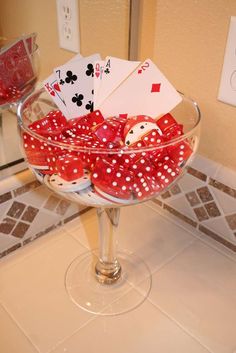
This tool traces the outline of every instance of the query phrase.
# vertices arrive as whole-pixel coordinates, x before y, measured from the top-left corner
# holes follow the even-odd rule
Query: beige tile
[[[95,319],[64,342],[50,353],[67,353],[84,352],[95,353],[99,352],[108,353],[141,353],[146,352],[151,353],[155,353],[159,352],[164,353],[186,352],[191,353],[207,353],[209,351],[187,334],[178,326],[150,304],[146,301],[139,307],[135,310],[123,315],[112,317],[100,317]]]
[[[32,182],[35,178],[34,174],[28,169],[26,170],[21,172],[7,178],[3,180],[1,180],[0,187],[0,194],[1,194],[9,190],[13,190],[16,188],[23,186],[24,184]]]
[[[119,249],[126,249],[131,252],[135,253],[145,261],[152,271],[154,271],[168,261],[187,246],[191,244],[195,239],[191,234],[176,225],[175,226],[162,217],[156,212],[148,207],[144,204],[141,205],[126,207],[121,210],[121,215],[119,225],[117,232],[118,246]],[[96,215],[95,211],[90,211],[89,213],[82,216],[80,223],[74,223],[68,228],[69,234],[73,235],[82,244],[86,247],[91,249],[98,247],[98,232]]]
[[[205,243],[214,249],[218,251],[224,255],[228,257],[232,260],[236,262],[236,253],[222,244],[210,237],[206,235],[199,232],[199,238]]]
[[[221,165],[216,174],[215,175],[215,179],[220,182],[221,182],[226,185],[234,189],[236,189],[236,171],[233,170]]]
[[[178,181],[178,183],[181,188],[183,192],[189,192],[206,185],[206,183],[199,179],[187,173]]]
[[[232,353],[235,348],[236,306],[236,264],[228,258],[199,241],[189,247],[171,262],[153,276],[153,285],[150,297],[151,302],[155,304],[175,320],[209,349],[215,353]]]
[[[220,164],[217,163],[209,159],[198,154],[196,154],[192,162],[191,161],[191,166],[196,169],[206,174],[206,175],[214,177],[215,174],[220,167]]]
[[[205,226],[221,236],[222,238],[227,240],[233,243],[236,240],[233,234],[232,229],[231,231],[225,219],[225,217],[219,217],[215,219],[213,218],[212,218],[204,222],[204,226]]]
[[[166,200],[164,202],[172,207],[177,210],[184,215],[190,218],[195,221],[197,220],[197,218],[192,208],[184,195],[181,195],[181,196],[174,198]]]
[[[150,201],[146,203],[147,206],[152,209],[159,214],[159,216],[163,217],[164,218],[169,222],[190,232],[194,237],[197,236],[198,236],[198,232],[196,228],[197,224],[195,223],[198,223],[194,221],[195,226],[194,227],[191,223],[187,223],[184,219],[177,216],[173,214],[167,210],[162,208],[151,201]]]
[[[15,323],[0,304],[0,349],[2,353],[37,353],[38,351]]]
[[[214,195],[218,203],[222,209],[225,214],[228,214],[236,212],[236,199],[230,196],[224,192],[215,188],[211,186],[209,186],[209,188]]]
[[[55,346],[59,341],[64,339],[69,336],[92,317],[94,316],[76,307],[69,298],[64,285],[65,272],[71,261],[85,250],[76,240],[66,234],[64,237],[60,237],[58,241],[50,242],[47,247],[42,247],[37,251],[33,252],[22,260],[17,262],[17,266],[7,267],[8,268],[0,267],[0,302],[19,325],[31,341],[38,349],[42,353],[47,352]]]

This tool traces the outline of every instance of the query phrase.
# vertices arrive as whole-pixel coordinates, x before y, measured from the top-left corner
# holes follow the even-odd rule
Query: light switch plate
[[[236,17],[232,16],[231,18],[229,30],[226,47],[225,51],[224,62],[221,77],[220,85],[218,95],[218,100],[236,106]]]

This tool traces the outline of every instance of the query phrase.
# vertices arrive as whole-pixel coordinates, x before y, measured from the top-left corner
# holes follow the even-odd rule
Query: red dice
[[[80,158],[74,154],[68,153],[57,158],[56,162],[55,163],[55,171],[56,169],[58,175],[63,179],[67,181],[72,181],[77,179],[83,176],[83,166],[82,162]]]
[[[116,139],[116,131],[114,127],[106,121],[102,123],[97,125],[92,129],[94,134],[102,143],[114,142]]]
[[[117,198],[124,199],[130,199],[131,195],[131,187],[133,179],[133,175],[132,172],[127,170],[121,166],[113,164],[104,159],[100,159],[96,164],[95,168],[94,168],[91,180],[94,185],[104,192],[108,194]]]
[[[157,120],[157,124],[160,129],[161,130],[164,135],[166,131],[171,128],[178,124],[176,120],[174,118],[170,113],[168,113],[166,114]]]
[[[184,164],[192,154],[193,152],[193,151],[190,145],[186,140],[183,141],[175,145],[168,147],[168,152],[171,159],[180,166]]]

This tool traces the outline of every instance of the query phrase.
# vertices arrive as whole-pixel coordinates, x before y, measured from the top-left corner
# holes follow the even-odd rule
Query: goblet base
[[[143,260],[136,255],[125,252],[119,252],[117,257],[121,265],[121,276],[117,281],[111,284],[100,284],[96,278],[95,267],[98,260],[98,255],[97,251],[89,251],[77,257],[70,265],[66,273],[65,280],[65,285],[68,293],[72,301],[81,308],[91,313],[105,316],[106,315],[116,315],[128,312],[139,306],[148,296],[150,291],[152,282],[150,270]]]

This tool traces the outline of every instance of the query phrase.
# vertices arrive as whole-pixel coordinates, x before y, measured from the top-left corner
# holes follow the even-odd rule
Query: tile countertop
[[[94,209],[43,237],[0,260],[0,352],[5,353],[62,353],[93,352],[126,353],[153,352],[170,353],[174,352],[201,353],[211,352],[218,353],[236,353],[235,329],[236,325],[236,255],[211,239],[207,239],[195,230],[183,228],[171,219],[167,218],[153,202],[144,204],[125,208],[121,213],[119,232],[119,247],[134,252],[144,259],[152,273],[152,287],[149,297],[137,308],[128,313],[116,316],[97,316],[84,311],[71,302],[64,287],[64,277],[67,267],[75,257],[90,248],[97,247],[96,215]],[[142,295],[140,292],[133,295]]]

